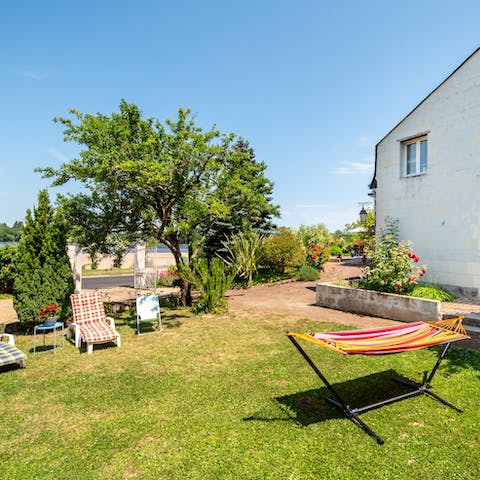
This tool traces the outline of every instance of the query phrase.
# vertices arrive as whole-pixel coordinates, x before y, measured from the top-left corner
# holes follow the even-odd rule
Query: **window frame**
[[[425,175],[428,171],[429,167],[428,156],[428,138],[426,134],[410,138],[405,140],[401,142],[401,154],[402,152],[401,163],[402,166],[401,171],[401,177],[411,177],[421,175]],[[415,171],[408,173],[408,150],[410,145],[415,145]],[[427,150],[426,157],[426,166],[425,170],[421,170],[422,162],[422,150],[421,146],[423,141],[427,142],[426,145]]]

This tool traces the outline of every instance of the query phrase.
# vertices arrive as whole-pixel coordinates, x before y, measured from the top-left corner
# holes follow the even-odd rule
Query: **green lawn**
[[[138,337],[127,321],[118,321],[123,347],[96,348],[92,356],[80,353],[69,343],[55,354],[31,355],[32,336],[17,336],[17,345],[28,354],[27,368],[0,372],[0,477],[12,479],[316,479],[478,479],[480,465],[479,354],[454,347],[434,378],[434,391],[465,410],[462,415],[424,395],[363,414],[362,418],[386,441],[382,447],[323,400],[325,389],[282,332],[288,330],[337,329],[341,326],[271,315],[193,317],[180,310],[164,313],[165,333]],[[420,380],[424,370],[429,370],[437,357],[437,349],[374,357],[344,357],[324,349],[304,345],[339,391],[366,404],[388,394],[389,388],[398,388],[389,380],[392,373]],[[379,387],[372,393],[372,385]]]
[[[122,268],[100,269],[82,269],[82,276],[87,277],[93,276],[97,276],[112,275],[110,276],[133,274],[133,267],[131,268]]]

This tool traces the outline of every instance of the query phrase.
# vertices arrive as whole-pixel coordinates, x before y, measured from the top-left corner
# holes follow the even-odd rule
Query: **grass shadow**
[[[48,353],[55,353],[57,349],[61,350],[62,349],[61,342],[59,346],[58,342],[55,348],[52,342],[51,344],[41,345],[37,345],[34,352],[34,347],[29,348],[29,353],[35,354]]]
[[[335,398],[325,386],[320,388],[299,392],[273,398],[285,416],[273,416],[259,412],[242,420],[247,421],[293,421],[298,424],[304,426],[333,419],[346,418],[338,409],[326,401],[325,397]],[[392,380],[393,377],[403,378],[393,368],[362,377],[338,383],[332,385],[345,402],[354,408],[360,408],[375,403],[383,401],[395,396],[411,391],[408,387]]]
[[[111,342],[99,343],[94,343],[93,346],[93,354],[96,351],[112,348],[118,348],[116,343],[112,341]],[[83,342],[79,351],[82,354],[87,354],[87,344]]]
[[[184,323],[179,320],[185,318],[183,312],[169,309],[161,312],[161,322],[164,329],[169,329],[178,328]],[[115,324],[125,326],[137,332],[137,323],[135,311],[125,311],[115,317]],[[150,327],[148,327],[148,323],[156,324],[157,320],[153,320],[152,322],[148,321],[142,321],[142,334],[144,331],[151,333],[152,331]]]
[[[21,370],[22,368],[20,364],[16,363],[11,363],[13,364],[4,365],[0,366],[0,374],[14,370]]]

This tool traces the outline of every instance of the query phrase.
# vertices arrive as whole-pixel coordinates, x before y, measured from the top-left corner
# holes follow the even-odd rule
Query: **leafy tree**
[[[296,232],[296,235],[298,239],[304,247],[306,249],[315,246],[327,244],[332,240],[332,236],[324,224],[319,224],[315,225],[308,226],[304,225],[301,225]]]
[[[242,211],[242,220],[245,225],[253,224],[261,219],[267,220],[278,212],[268,196],[268,188],[258,194],[259,182],[266,186],[272,186],[263,175],[264,165],[254,161],[233,145],[234,135],[222,133],[214,126],[205,132],[194,123],[189,110],[179,109],[176,121],[167,120],[164,126],[156,119],[143,119],[140,111],[136,105],[121,101],[119,112],[108,116],[101,114],[82,114],[74,109],[70,111],[74,119],[56,118],[64,127],[64,139],[84,146],[78,158],[65,163],[58,169],[49,168],[41,169],[45,177],[54,178],[53,185],[62,185],[74,179],[85,187],[85,192],[62,197],[61,201],[75,237],[82,244],[104,244],[112,233],[121,233],[132,240],[140,238],[147,240],[153,239],[167,246],[173,254],[178,269],[184,265],[181,248],[182,240],[188,244],[188,265],[198,256],[209,235],[220,223],[239,214],[239,204]],[[191,303],[189,280],[183,279],[181,283],[183,305]]]
[[[22,233],[23,229],[23,222],[16,221],[11,228],[5,223],[0,223],[0,242],[18,242]]]
[[[90,258],[90,266],[91,270],[96,270],[98,267],[99,256],[98,249],[97,245],[93,244],[91,244],[86,248],[86,252],[87,252]]]
[[[271,216],[278,216],[279,212],[278,207],[272,205],[273,184],[263,175],[266,168],[265,163],[257,161],[254,150],[250,146],[248,141],[240,137],[232,147],[235,152],[239,153],[238,160],[241,164],[241,168],[250,179],[251,189],[236,189],[229,192],[227,200],[232,207],[228,216],[217,221],[212,227],[206,238],[204,249],[205,256],[209,257],[221,255],[225,260],[230,255],[222,239],[231,238],[239,233],[253,231],[262,236],[270,233],[276,228],[271,221]]]
[[[56,211],[51,205],[47,190],[41,190],[38,195],[38,204],[33,211],[27,210],[25,228],[17,249],[16,262],[16,273],[13,293],[14,297],[14,306],[20,322],[27,323],[34,321],[41,308],[47,304],[54,303],[60,307],[59,316],[64,319],[70,314],[70,296],[74,289],[73,278],[66,249],[67,233],[67,225],[61,211]]]

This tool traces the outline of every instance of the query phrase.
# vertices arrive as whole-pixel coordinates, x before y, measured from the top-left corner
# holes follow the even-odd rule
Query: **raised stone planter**
[[[370,290],[358,289],[326,283],[320,283],[316,285],[316,304],[320,306],[372,316],[407,322],[440,320],[442,318],[441,313],[441,302],[438,301],[387,293],[378,292]]]

